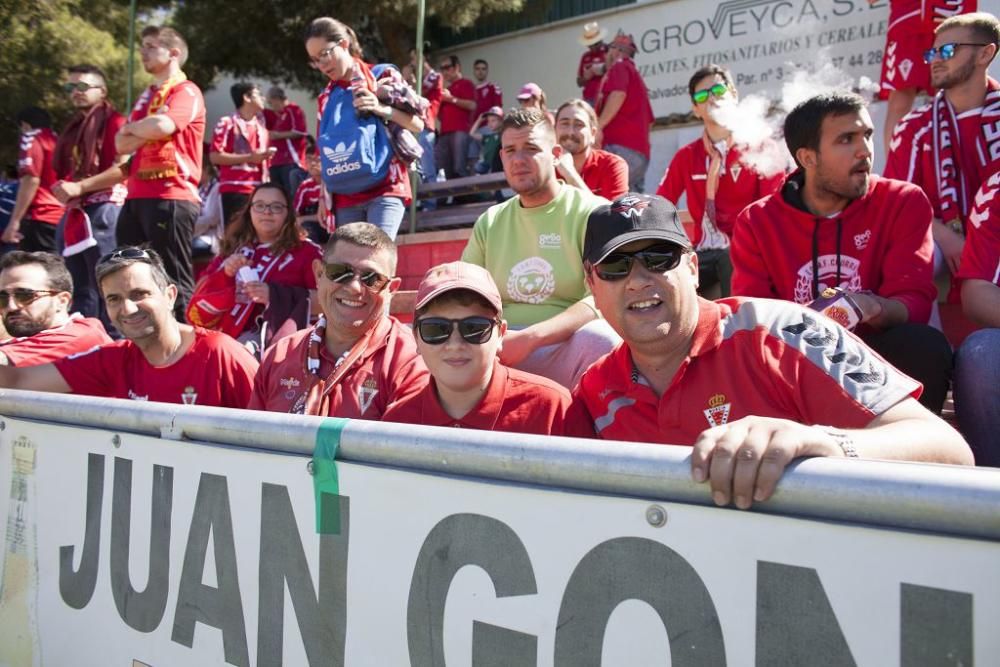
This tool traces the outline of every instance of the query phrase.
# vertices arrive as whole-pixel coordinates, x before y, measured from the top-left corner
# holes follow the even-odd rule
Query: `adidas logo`
[[[351,145],[345,147],[345,143],[343,142],[338,143],[334,148],[324,146],[322,149],[324,156],[329,160],[335,163],[343,162],[351,156],[355,151],[357,142],[355,140]]]
[[[359,161],[355,161],[345,165],[336,165],[327,169],[325,173],[329,176],[332,176],[362,169]]]

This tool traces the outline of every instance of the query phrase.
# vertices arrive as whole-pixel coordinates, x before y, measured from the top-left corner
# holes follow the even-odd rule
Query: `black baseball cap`
[[[633,241],[651,239],[661,240],[673,243],[689,250],[693,247],[685,232],[675,206],[663,197],[628,192],[607,205],[602,205],[592,211],[588,219],[584,243],[583,258],[593,264],[599,263],[620,247]]]

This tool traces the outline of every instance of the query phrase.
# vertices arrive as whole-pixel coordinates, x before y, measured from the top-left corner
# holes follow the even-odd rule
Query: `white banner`
[[[647,500],[465,479],[339,462],[339,498],[326,497],[325,513],[340,505],[338,533],[317,534],[313,481],[305,457],[8,419],[0,436],[0,516],[7,517],[0,589],[0,665],[32,666],[321,665],[724,665],[825,664],[890,665],[995,664],[1000,648],[994,620],[1000,617],[1000,544]]]

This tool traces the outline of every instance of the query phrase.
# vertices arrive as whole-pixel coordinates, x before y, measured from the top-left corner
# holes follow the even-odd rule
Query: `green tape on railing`
[[[315,497],[316,531],[320,534],[340,534],[340,502],[338,473],[335,460],[342,432],[349,420],[342,418],[327,418],[322,423],[317,432],[313,458],[313,478]]]

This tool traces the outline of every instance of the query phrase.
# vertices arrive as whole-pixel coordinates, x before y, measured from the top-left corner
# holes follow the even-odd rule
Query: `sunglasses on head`
[[[490,340],[494,326],[499,325],[499,320],[478,316],[470,316],[459,320],[436,317],[419,318],[413,323],[420,337],[423,342],[430,345],[440,345],[445,343],[451,336],[456,327],[462,339],[470,344],[481,345]]]
[[[692,96],[692,100],[697,104],[701,104],[707,101],[711,95],[719,98],[723,97],[729,90],[727,85],[723,83],[717,83],[708,88],[696,91]]]
[[[96,88],[101,88],[104,86],[90,84],[83,81],[77,82],[67,82],[62,85],[63,90],[67,93],[71,93],[75,91],[82,92],[86,92],[91,89]]]
[[[98,264],[123,260],[143,260],[152,263],[154,258],[144,249],[135,247],[126,247],[117,249],[103,256],[98,260]]]
[[[8,308],[12,298],[21,307],[27,306],[43,296],[58,294],[60,290],[34,290],[23,288],[17,288],[8,292],[7,290],[0,291],[0,308]]]
[[[334,283],[347,284],[355,277],[370,291],[374,293],[380,292],[389,282],[390,278],[372,270],[364,271],[360,271],[348,264],[344,263],[326,263],[324,266],[324,272],[327,279]]]
[[[923,58],[926,64],[931,64],[937,56],[943,61],[949,60],[953,58],[958,47],[963,46],[986,46],[989,44],[975,43],[947,43],[937,47],[933,47],[924,51]]]
[[[653,246],[643,250],[630,253],[612,253],[599,263],[593,266],[593,270],[600,279],[606,281],[616,281],[626,278],[631,272],[634,261],[638,259],[648,271],[655,273],[664,273],[677,267],[686,251],[679,246],[672,244],[662,244]]]

